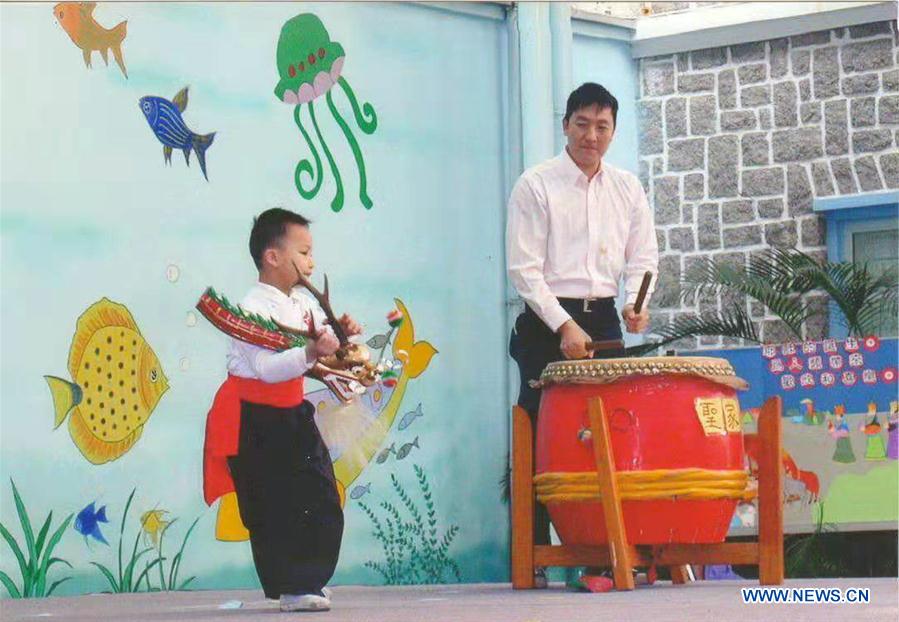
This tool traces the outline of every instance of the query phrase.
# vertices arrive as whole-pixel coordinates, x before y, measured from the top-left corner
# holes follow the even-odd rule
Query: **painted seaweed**
[[[52,510],[48,515],[35,538],[31,521],[24,503],[13,481],[11,482],[14,500],[26,546],[21,546],[4,525],[0,522],[0,533],[16,558],[22,581],[21,586],[17,586],[10,576],[0,570],[0,580],[12,598],[36,598],[50,596],[58,586],[72,577],[65,577],[55,581],[48,586],[47,581],[50,570],[54,564],[62,564],[72,568],[71,564],[64,559],[51,556],[70,523],[74,515],[70,513],[47,539],[52,523]]]
[[[407,493],[394,474],[390,475],[393,488],[401,502],[400,507],[384,499],[378,506],[385,512],[380,518],[370,507],[363,503],[358,504],[371,521],[374,528],[373,535],[381,543],[384,554],[383,561],[366,561],[364,566],[380,574],[387,585],[430,584],[444,583],[450,580],[461,581],[461,572],[459,566],[449,555],[449,549],[459,530],[458,525],[451,525],[440,535],[438,527],[437,511],[424,469],[415,464],[414,468],[423,506],[423,514],[415,500]],[[405,516],[400,512],[405,509]]]
[[[138,551],[141,534],[139,530],[135,537],[130,558],[123,567],[123,544],[125,540],[124,532],[130,508],[136,489],[132,489],[125,506],[121,522],[117,558],[118,562],[117,573],[114,573],[104,565],[97,562],[89,562],[98,569],[107,580],[110,588],[107,592],[118,593],[128,593],[140,591],[140,585],[147,573],[161,561],[157,560],[150,562],[136,578],[134,574],[137,569],[137,563],[145,555],[151,551],[153,547],[146,547]]]
[[[165,537],[169,530],[178,520],[174,519],[166,525],[164,529],[160,532],[157,550],[156,567],[158,571],[159,583],[154,586],[149,577],[154,573],[149,573],[150,563],[145,563],[145,584],[148,591],[176,591],[186,590],[188,585],[197,578],[193,575],[179,583],[179,574],[184,556],[184,551],[188,541],[200,519],[198,517],[193,522],[184,535],[179,550],[172,560],[167,573],[165,563],[168,558],[163,555]]]

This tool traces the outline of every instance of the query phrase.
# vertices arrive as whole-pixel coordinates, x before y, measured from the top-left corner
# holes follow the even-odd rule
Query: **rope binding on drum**
[[[747,501],[757,497],[757,485],[744,470],[715,470],[690,468],[686,469],[664,469],[640,471],[618,471],[616,475],[621,500],[701,500],[734,499]],[[591,472],[552,472],[539,474],[534,477],[537,500],[542,503],[551,503],[601,500],[597,473]]]

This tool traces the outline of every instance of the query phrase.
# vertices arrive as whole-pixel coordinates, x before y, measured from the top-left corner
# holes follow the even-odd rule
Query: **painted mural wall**
[[[756,434],[758,413],[765,400],[776,395],[783,399],[783,426],[784,522],[786,532],[812,532],[820,525],[846,531],[891,529],[899,519],[899,402],[897,398],[897,363],[899,356],[896,338],[865,337],[774,344],[726,350],[702,351],[703,355],[720,356],[730,361],[739,376],[749,382],[749,389],[740,395],[743,431]],[[752,533],[757,526],[757,501],[739,504],[732,525],[732,534]],[[752,441],[746,444],[747,468],[755,469],[758,449]]]
[[[346,412],[323,386],[307,382],[345,499],[346,529],[335,583],[471,582],[507,579],[508,528],[500,484],[507,452],[505,285],[502,244],[507,172],[505,137],[507,23],[499,19],[398,4],[224,4],[62,3],[2,5],[2,253],[1,520],[4,596],[258,586],[248,545],[226,494],[208,507],[202,497],[202,452],[206,412],[225,373],[226,339],[193,308],[207,286],[238,300],[256,279],[246,243],[254,214],[281,205],[313,219],[318,284],[327,272],[335,308],[364,322],[369,348],[393,369]]]

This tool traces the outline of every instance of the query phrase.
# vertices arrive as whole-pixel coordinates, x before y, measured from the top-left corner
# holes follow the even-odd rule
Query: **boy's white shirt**
[[[229,374],[245,378],[251,378],[270,383],[284,382],[304,375],[316,362],[315,357],[309,357],[304,346],[277,352],[232,338],[227,358],[227,365]],[[293,328],[308,330],[308,318],[313,318],[316,329],[326,326],[326,316],[320,305],[299,287],[294,288],[289,297],[273,286],[258,281],[240,303],[240,307],[247,312],[270,318]],[[327,330],[333,334],[331,327],[327,325]]]

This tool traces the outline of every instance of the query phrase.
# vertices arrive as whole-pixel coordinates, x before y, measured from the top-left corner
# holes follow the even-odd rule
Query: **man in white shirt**
[[[587,342],[622,338],[614,303],[622,276],[627,299],[622,313],[628,332],[639,333],[649,326],[648,299],[638,315],[633,308],[645,271],[657,274],[658,252],[653,219],[644,190],[635,175],[602,161],[616,130],[618,103],[615,97],[599,84],[585,83],[570,94],[563,123],[568,146],[557,156],[522,173],[509,199],[507,229],[507,264],[512,283],[527,305],[518,318],[510,340],[510,353],[519,365],[521,384],[518,402],[535,421],[541,393],[529,386],[552,360],[592,358],[596,352],[586,349]],[[538,506],[536,544],[548,544],[549,523],[542,506]],[[624,354],[621,350],[603,351],[604,356]]]

